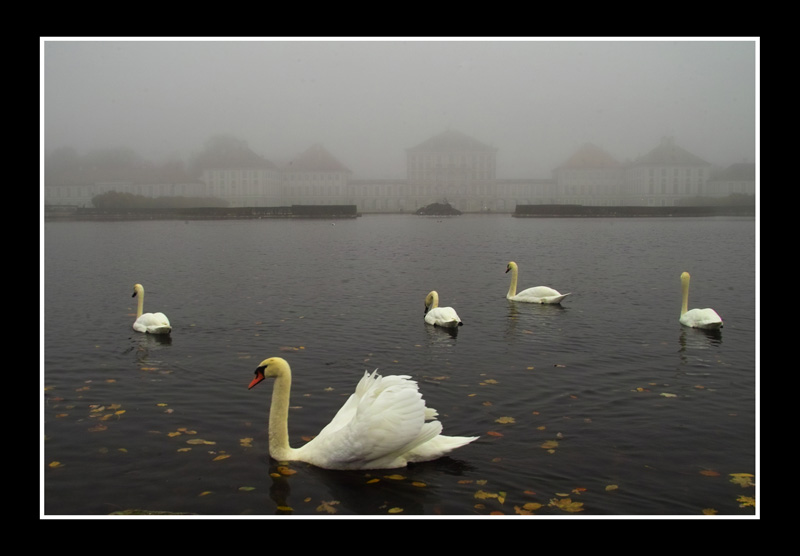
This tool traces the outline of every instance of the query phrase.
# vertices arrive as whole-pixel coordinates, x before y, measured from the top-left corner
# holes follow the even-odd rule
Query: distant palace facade
[[[516,205],[545,204],[577,204],[591,206],[673,206],[691,197],[727,197],[732,194],[755,195],[755,164],[738,164],[712,176],[712,165],[678,146],[672,138],[665,138],[648,153],[631,162],[623,164],[595,145],[585,144],[553,172],[553,179],[497,179],[496,174],[496,149],[455,130],[448,130],[406,150],[407,174],[406,179],[388,180],[354,179],[350,170],[320,145],[314,145],[287,164],[279,166],[255,154],[246,164],[205,167],[197,183],[167,184],[142,184],[119,182],[61,185],[48,183],[45,188],[45,203],[53,205],[91,206],[91,199],[98,194],[114,191],[154,197],[166,196],[217,197],[234,207],[258,206],[319,205],[355,205],[361,213],[411,212],[430,203],[446,201],[462,212],[514,212]]]

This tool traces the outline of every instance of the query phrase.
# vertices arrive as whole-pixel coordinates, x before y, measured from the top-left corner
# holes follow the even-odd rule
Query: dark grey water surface
[[[489,514],[555,516],[757,515],[741,497],[756,497],[756,488],[731,481],[740,473],[757,474],[756,223],[753,218],[585,219],[516,219],[506,215],[466,215],[446,219],[386,214],[336,222],[287,220],[52,223],[44,224],[44,303],[42,515],[103,515],[130,509],[207,515],[400,516],[480,516]],[[481,435],[481,439],[440,460],[393,471],[333,472],[294,462],[288,472],[269,459],[266,432],[271,383],[246,389],[260,360],[277,354],[291,362],[294,376],[289,429],[293,446],[298,446],[326,425],[366,369],[415,377],[429,405],[437,409],[447,435]],[[509,303],[505,298],[510,278],[504,272],[509,259],[520,264],[520,289],[543,284],[571,294],[560,307]],[[683,328],[679,323],[681,271],[692,273],[690,307],[714,307],[726,323],[719,334]],[[133,332],[135,282],[146,286],[145,311],[165,311],[175,328],[169,342]],[[441,305],[455,307],[465,324],[455,335],[423,324],[424,296],[438,289]]]

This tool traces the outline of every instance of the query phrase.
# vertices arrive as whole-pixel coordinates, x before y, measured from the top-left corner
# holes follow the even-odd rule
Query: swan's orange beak
[[[264,373],[262,368],[258,368],[255,372],[255,377],[251,382],[248,387],[248,389],[251,389],[260,382],[265,379]]]

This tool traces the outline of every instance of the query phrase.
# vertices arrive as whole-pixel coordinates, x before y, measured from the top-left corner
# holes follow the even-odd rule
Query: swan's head
[[[135,284],[134,289],[134,293],[133,291],[132,297],[136,297],[138,293],[140,296],[144,294],[144,289],[142,285],[140,284]]]
[[[506,269],[506,273],[512,270],[517,269],[517,265],[514,261],[510,261],[512,262],[509,262]]]
[[[425,307],[424,311],[426,314],[429,310],[438,306],[438,292],[434,290],[428,293],[425,299]]]
[[[260,382],[269,377],[277,377],[289,372],[289,364],[285,359],[278,357],[272,357],[262,361],[255,371],[255,376],[249,385],[248,389],[252,388]]]
[[[682,285],[685,284],[689,285],[688,284],[690,280],[690,276],[688,272],[683,272],[681,275],[681,281]]]

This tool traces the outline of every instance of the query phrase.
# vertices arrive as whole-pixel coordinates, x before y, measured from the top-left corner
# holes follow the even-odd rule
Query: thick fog
[[[244,141],[258,154],[278,164],[319,142],[354,172],[354,178],[406,178],[405,150],[451,127],[497,149],[497,178],[546,178],[585,142],[592,142],[622,162],[649,152],[665,136],[715,166],[757,161],[758,42],[752,38],[677,40],[488,40],[211,40],[98,40],[42,38],[44,151],[73,146],[81,155],[93,149],[127,147],[154,161],[177,156],[186,160],[215,134],[228,134]]]

